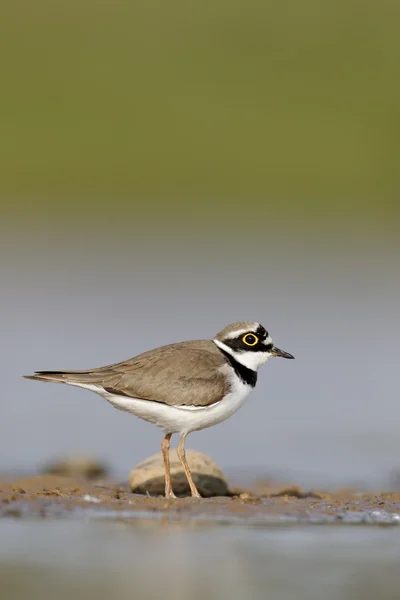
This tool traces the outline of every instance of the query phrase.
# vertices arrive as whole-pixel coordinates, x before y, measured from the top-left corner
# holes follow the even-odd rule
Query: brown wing
[[[107,391],[132,397],[164,402],[170,405],[205,406],[218,401],[230,390],[225,376],[217,369],[225,364],[226,360],[212,341],[201,341],[199,342],[185,342],[162,347],[143,354],[131,360],[111,367],[110,372],[103,377],[102,384]]]
[[[88,371],[39,372],[35,378],[49,381],[76,382],[100,385],[109,392],[126,396],[166,403],[170,405],[206,406],[220,400],[231,389],[225,375],[217,369],[227,363],[226,359],[211,340],[183,342],[161,347],[144,353],[126,361]]]

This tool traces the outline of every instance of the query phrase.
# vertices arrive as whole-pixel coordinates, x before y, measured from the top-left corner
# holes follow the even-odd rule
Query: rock
[[[58,460],[46,466],[42,471],[44,473],[92,480],[104,477],[107,473],[107,467],[99,461],[85,457],[66,457],[68,458]]]
[[[188,449],[186,455],[193,478],[200,494],[204,497],[231,495],[224,475],[212,458],[200,452]],[[153,496],[164,495],[165,489],[165,476],[163,456],[161,452],[151,456],[137,464],[130,474],[129,483],[132,491],[141,494],[148,493]],[[171,479],[174,492],[177,496],[191,496],[185,473],[175,449],[170,449]]]

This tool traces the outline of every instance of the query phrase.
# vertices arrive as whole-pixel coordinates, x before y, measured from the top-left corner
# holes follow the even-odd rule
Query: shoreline
[[[324,524],[331,523],[354,524],[376,524],[395,525],[400,524],[400,492],[362,492],[350,489],[327,492],[319,490],[304,491],[296,485],[290,486],[273,483],[255,484],[247,489],[232,489],[229,496],[195,499],[188,497],[169,499],[159,496],[153,497],[132,493],[126,485],[117,485],[108,479],[96,482],[65,476],[44,474],[27,477],[0,479],[0,517],[17,518],[67,518],[76,519],[87,518],[118,519],[163,519],[186,522],[236,523],[253,524]]]

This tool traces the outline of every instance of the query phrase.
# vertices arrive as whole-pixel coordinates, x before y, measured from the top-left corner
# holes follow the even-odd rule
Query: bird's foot
[[[175,494],[174,494],[172,490],[168,491],[166,491],[165,496],[166,499],[175,499],[177,498]]]

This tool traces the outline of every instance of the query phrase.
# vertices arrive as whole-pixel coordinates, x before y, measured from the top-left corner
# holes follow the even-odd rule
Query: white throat
[[[217,339],[213,339],[213,342],[222,350],[229,354],[238,362],[244,366],[256,372],[263,364],[265,364],[272,355],[270,352],[256,352],[252,351],[236,352],[231,348],[227,345]]]

